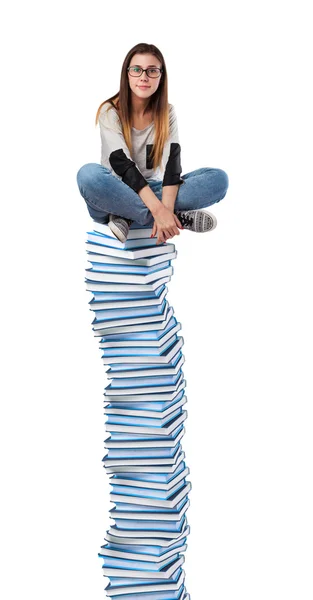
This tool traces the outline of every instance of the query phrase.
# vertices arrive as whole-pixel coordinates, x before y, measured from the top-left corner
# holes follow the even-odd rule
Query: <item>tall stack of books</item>
[[[188,496],[192,484],[185,479],[189,473],[181,443],[185,431],[184,422],[187,418],[185,389],[186,383],[181,369],[185,359],[182,353],[183,339],[179,334],[181,328],[167,299],[167,284],[173,272],[171,261],[178,256],[173,243],[157,244],[157,237],[151,238],[152,228],[132,223],[126,242],[122,243],[116,238],[107,225],[93,222],[93,230],[87,233],[87,260],[92,264],[86,271],[86,289],[94,294],[88,305],[95,315],[92,325],[95,336],[99,338],[99,345],[109,384],[105,387],[104,396],[106,438],[103,465],[110,478],[111,490],[110,499],[115,506],[109,511],[113,522],[107,531],[98,555],[103,561],[102,570],[109,583],[105,589],[107,598],[118,600],[190,600],[185,585],[184,558],[189,530],[186,513],[190,503]]]

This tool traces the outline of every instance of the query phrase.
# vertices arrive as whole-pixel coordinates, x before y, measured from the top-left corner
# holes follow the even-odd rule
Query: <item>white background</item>
[[[101,460],[104,454],[103,390],[107,383],[88,305],[91,294],[85,290],[85,233],[92,223],[76,183],[76,172],[86,162],[100,162],[100,136],[94,120],[99,104],[118,91],[122,63],[129,49],[139,42],[153,43],[163,52],[169,75],[169,101],[175,105],[181,141],[183,174],[203,166],[220,167],[228,173],[230,185],[226,197],[212,209],[219,222],[214,232],[200,235],[186,231],[172,239],[178,251],[168,297],[183,328],[188,419],[183,443],[192,486],[188,519],[191,527],[185,559],[186,586],[193,600],[297,600],[312,600],[312,504],[312,164],[312,32],[308,2],[250,1],[200,3],[196,0],[187,6],[176,2],[13,2],[1,19],[2,93],[1,97],[2,319],[3,364],[1,415],[1,583],[5,600],[29,597],[33,600],[103,600],[105,583],[97,554],[109,524],[109,484]]]

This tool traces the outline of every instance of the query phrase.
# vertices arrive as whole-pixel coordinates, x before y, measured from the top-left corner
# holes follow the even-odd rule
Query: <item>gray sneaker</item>
[[[109,220],[108,225],[111,230],[114,234],[120,241],[124,243],[126,241],[129,229],[129,227],[132,222],[132,220],[112,214],[109,214]]]
[[[217,224],[217,220],[215,216],[210,212],[198,209],[199,210],[178,211],[174,211],[176,215],[180,221],[184,229],[186,229],[197,232],[205,232],[213,230]]]

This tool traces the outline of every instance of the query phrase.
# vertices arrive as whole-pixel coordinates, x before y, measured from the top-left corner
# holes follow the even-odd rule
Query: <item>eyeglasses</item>
[[[151,78],[158,78],[163,70],[163,69],[151,67],[147,69],[142,69],[141,67],[137,66],[132,66],[127,68],[128,74],[134,77],[140,77],[143,72],[146,72],[148,77]]]

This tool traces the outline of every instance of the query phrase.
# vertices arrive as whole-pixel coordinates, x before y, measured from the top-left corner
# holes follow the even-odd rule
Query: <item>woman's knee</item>
[[[95,174],[97,172],[99,165],[96,163],[88,163],[84,165],[78,170],[76,178],[78,186],[81,190],[81,187],[87,185],[94,180]]]
[[[218,178],[220,190],[222,195],[222,199],[225,196],[229,186],[229,179],[227,174],[224,170],[220,169],[217,169],[218,174]]]
[[[207,171],[208,187],[211,193],[214,198],[214,202],[218,202],[224,198],[228,189],[229,183],[228,175],[224,170],[217,168],[206,168],[205,171]]]

